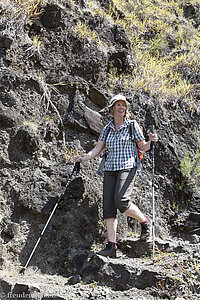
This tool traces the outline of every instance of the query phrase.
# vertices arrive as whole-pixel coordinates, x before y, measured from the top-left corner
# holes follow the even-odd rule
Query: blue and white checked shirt
[[[114,123],[112,119],[103,129],[98,139],[106,143],[106,148],[108,149],[108,153],[105,165],[105,171],[114,171],[121,170],[129,168],[133,168],[136,164],[135,155],[136,157],[135,147],[130,134],[129,123],[130,125],[131,120],[125,119],[124,123],[120,126],[117,132],[115,132]],[[138,142],[145,139],[141,129],[137,121],[133,121],[135,122],[135,136],[136,142]],[[108,131],[107,137],[106,139],[106,134]],[[110,127],[110,129],[107,128]]]

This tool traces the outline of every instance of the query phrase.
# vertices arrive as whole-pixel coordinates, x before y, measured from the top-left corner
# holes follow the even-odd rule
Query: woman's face
[[[126,104],[123,100],[119,100],[117,101],[116,101],[113,107],[113,113],[114,117],[125,117],[127,108]]]

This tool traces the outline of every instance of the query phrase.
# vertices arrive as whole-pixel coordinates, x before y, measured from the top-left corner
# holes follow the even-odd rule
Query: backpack
[[[135,135],[135,122],[134,120],[130,122],[129,127],[129,132],[133,142],[136,148],[136,158],[137,170],[140,177],[144,180],[144,178],[142,164],[141,162],[145,154],[145,152],[140,149],[139,148],[137,145]],[[106,151],[103,156],[97,172],[100,175],[102,175],[106,159],[107,155],[107,151]],[[106,134],[105,141],[106,141],[108,134],[110,130],[110,127],[108,127]],[[140,129],[142,130],[141,127]]]

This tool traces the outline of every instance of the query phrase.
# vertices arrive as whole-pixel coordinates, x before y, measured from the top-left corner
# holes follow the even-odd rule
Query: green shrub
[[[188,180],[191,185],[199,184],[200,174],[200,153],[198,149],[197,148],[196,153],[192,158],[192,154],[188,151],[186,151],[186,153],[180,164],[181,171],[184,177]]]

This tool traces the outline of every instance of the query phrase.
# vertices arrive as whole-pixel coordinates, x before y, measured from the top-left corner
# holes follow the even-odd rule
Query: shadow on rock
[[[39,148],[39,138],[31,128],[24,126],[26,127],[21,127],[17,132],[11,139],[8,149],[9,155],[10,160],[13,161],[20,162],[32,157],[35,151],[36,152]]]
[[[71,276],[81,269],[83,264],[91,250],[90,250],[94,241],[94,237],[99,235],[98,230],[98,224],[97,220],[98,210],[96,204],[91,204],[88,198],[84,194],[84,187],[82,179],[83,178],[77,177],[69,184],[58,205],[57,201],[60,198],[50,197],[48,202],[42,207],[40,215],[36,215],[34,219],[29,216],[31,223],[31,229],[26,240],[26,244],[20,254],[20,260],[24,266],[25,265],[38,240],[41,239],[30,261],[30,265],[38,267],[44,274],[60,274],[64,276]],[[51,217],[52,212],[56,206],[56,209]],[[47,223],[48,227],[44,230]]]

